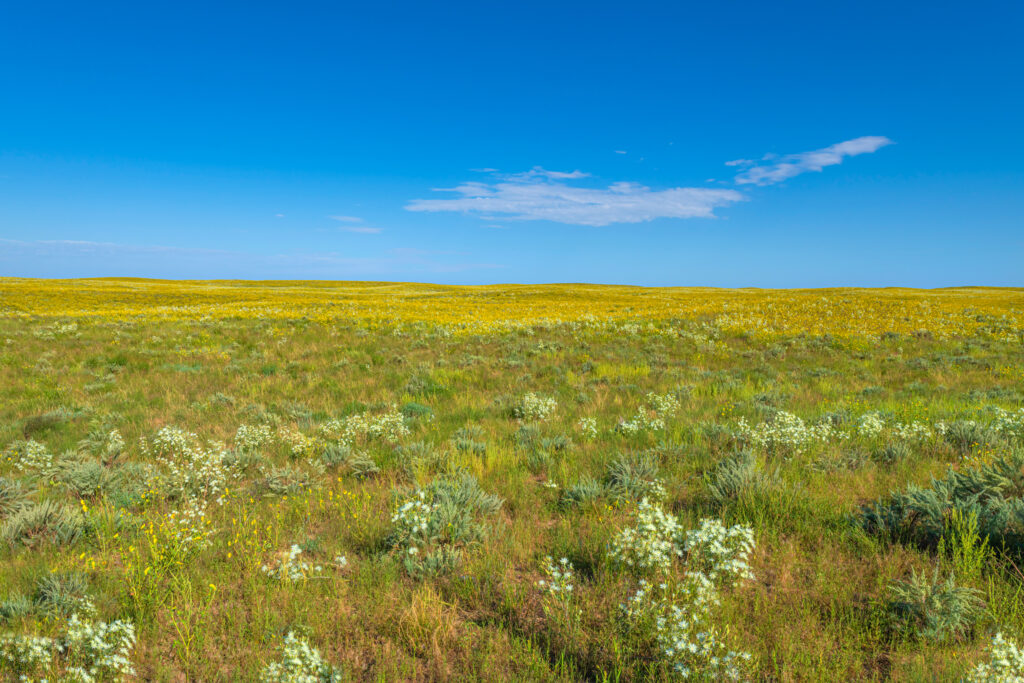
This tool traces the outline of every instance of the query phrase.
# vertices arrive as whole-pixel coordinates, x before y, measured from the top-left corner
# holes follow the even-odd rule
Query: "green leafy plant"
[[[952,574],[942,580],[937,566],[930,577],[924,573],[919,574],[913,569],[909,578],[892,583],[888,591],[889,596],[888,609],[895,619],[897,630],[907,636],[931,641],[942,642],[961,637],[972,627],[980,614],[983,604],[979,597],[979,592],[971,588],[957,586]]]
[[[0,529],[0,538],[12,545],[21,545],[32,546],[44,540],[59,545],[70,544],[82,537],[87,529],[81,514],[62,504],[50,500],[46,500],[32,505],[21,510],[8,518]]]
[[[27,495],[20,481],[4,477],[0,477],[0,518],[5,518],[19,511],[25,507]]]
[[[606,492],[603,484],[597,480],[591,477],[585,476],[575,484],[565,489],[559,501],[560,508],[573,508],[582,506],[595,501]]]
[[[768,475],[761,470],[757,462],[756,456],[749,450],[741,450],[723,459],[712,473],[708,476],[708,487],[711,498],[719,505],[726,505],[770,485],[775,477]]]
[[[78,612],[92,610],[91,605],[88,582],[84,574],[77,572],[60,572],[43,575],[37,582],[33,598],[35,608],[46,614],[68,617]]]
[[[659,470],[657,459],[651,453],[644,453],[636,456],[620,456],[608,466],[604,481],[605,488],[611,496],[622,501],[638,501],[643,499],[658,500],[665,498],[666,494],[663,484],[658,476]]]
[[[503,502],[500,498],[483,491],[474,477],[463,475],[457,478],[436,480],[425,487],[414,491],[401,498],[392,517],[392,530],[388,544],[402,554],[407,570],[413,575],[446,573],[456,565],[465,549],[476,545],[486,537],[487,526],[483,519],[497,512]]]
[[[960,471],[950,470],[942,478],[933,478],[929,487],[912,485],[903,492],[891,493],[888,498],[863,506],[858,517],[859,524],[866,531],[891,541],[911,544],[928,549],[936,549],[940,541],[950,533],[948,520],[956,513],[963,520],[975,518],[976,533],[988,539],[988,544],[1018,557],[1024,556],[1024,454],[1018,452],[978,467]]]

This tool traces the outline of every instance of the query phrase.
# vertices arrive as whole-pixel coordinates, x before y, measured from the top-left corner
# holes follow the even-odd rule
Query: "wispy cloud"
[[[411,211],[438,212],[450,211],[521,220],[545,220],[574,225],[601,226],[617,223],[637,223],[662,218],[713,217],[714,208],[744,200],[745,196],[735,190],[681,187],[657,190],[632,182],[617,182],[602,188],[579,187],[565,182],[589,177],[581,171],[562,172],[535,167],[523,173],[496,176],[489,182],[468,182],[453,188],[443,188],[434,191],[456,193],[458,197],[446,199],[416,199],[404,207]]]
[[[865,136],[834,144],[821,149],[779,157],[767,156],[761,160],[763,163],[742,159],[726,162],[727,166],[750,166],[735,177],[736,184],[768,185],[777,183],[806,172],[821,172],[825,167],[839,164],[847,157],[868,153],[872,153],[885,146],[894,143],[889,138],[882,136]]]
[[[266,254],[224,250],[155,245],[142,245],[74,240],[48,240],[26,241],[0,238],[0,270],[4,275],[34,277],[85,277],[145,274],[152,277],[181,277],[208,278],[242,277],[351,279],[355,277],[374,278],[402,278],[414,274],[448,273],[502,269],[504,264],[475,261],[466,253],[399,247],[367,254],[349,254],[334,252],[301,252]]]
[[[0,244],[7,246],[5,255],[13,255],[30,253],[41,256],[56,255],[72,253],[77,254],[141,254],[211,256],[223,256],[237,253],[224,250],[155,245],[139,245],[80,240],[47,240],[25,241],[0,238]]]
[[[522,173],[509,176],[512,179],[518,179],[527,180],[535,178],[542,178],[558,180],[587,178],[590,174],[577,170],[570,172],[564,172],[547,170],[539,166],[535,166],[529,171]]]
[[[338,215],[329,215],[329,219],[347,224],[339,229],[346,232],[362,234],[378,234],[384,231],[382,228],[359,225],[364,222],[363,218],[354,216]]]

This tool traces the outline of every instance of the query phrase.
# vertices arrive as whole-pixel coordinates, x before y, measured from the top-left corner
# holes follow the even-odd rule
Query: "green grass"
[[[984,339],[937,341],[924,336],[895,336],[854,344],[822,337],[779,337],[769,342],[722,333],[717,346],[653,335],[579,334],[566,326],[474,336],[444,336],[425,331],[402,335],[304,321],[80,322],[74,334],[34,335],[53,321],[0,320],[0,449],[28,438],[44,445],[53,468],[26,467],[14,449],[1,461],[0,631],[59,635],[67,619],[32,602],[41,578],[78,571],[101,620],[130,619],[138,635],[131,659],[141,680],[247,681],[276,659],[286,633],[301,634],[348,680],[437,680],[642,681],[672,676],[650,641],[627,628],[619,611],[641,578],[608,561],[608,545],[635,520],[638,499],[656,480],[665,490],[664,507],[690,529],[709,516],[754,530],[753,579],[722,589],[712,619],[730,648],[751,653],[747,677],[757,680],[956,680],[979,662],[993,632],[1024,638],[1021,561],[1016,548],[982,544],[976,528],[959,518],[941,547],[882,539],[858,525],[861,507],[958,469],[1021,453],[1021,438],[1005,433],[984,442],[960,443],[937,435],[896,448],[890,431],[874,438],[856,433],[859,417],[878,410],[888,423],[992,422],[995,407],[1016,412],[1024,400],[1024,387],[1005,369],[1024,365],[1021,343]],[[177,487],[151,446],[156,432],[169,424],[226,445],[231,477],[206,506],[208,545],[190,549],[171,537],[169,516],[195,494]],[[499,508],[450,509],[444,514],[444,545],[458,551],[437,570],[424,571],[394,539],[394,507],[415,491],[465,476],[502,501]],[[890,604],[891,587],[915,573],[930,578],[935,568],[978,594],[984,606],[948,638],[930,639],[903,625]],[[313,438],[327,421],[361,414],[382,415],[398,409],[409,432],[392,438],[358,434],[346,450],[324,455],[332,439],[314,440],[300,453],[276,436],[282,427]],[[740,417],[754,428],[782,410],[811,425],[828,415],[846,437],[813,442],[800,449],[764,448],[738,439]],[[546,556],[569,558],[575,570],[574,619],[550,607],[537,585]],[[296,544],[321,571],[294,583],[274,581],[260,570]],[[675,396],[681,407],[656,430],[616,430],[648,403],[649,393]],[[714,477],[745,447],[757,472],[719,494]],[[268,425],[275,438],[242,455],[233,440],[239,425]],[[558,409],[544,421],[515,418],[527,393],[555,399]],[[581,417],[596,418],[599,434],[591,439],[578,428]],[[589,492],[566,504],[564,491],[589,480]],[[116,428],[124,448],[112,447],[106,438]],[[40,504],[51,512],[24,520]]]

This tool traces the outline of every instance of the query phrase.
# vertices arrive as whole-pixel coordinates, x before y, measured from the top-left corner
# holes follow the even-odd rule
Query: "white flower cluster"
[[[737,426],[740,437],[748,441],[753,445],[770,452],[785,451],[800,453],[804,447],[816,442],[826,442],[836,439],[848,438],[848,435],[837,430],[830,424],[806,425],[802,419],[786,411],[778,411],[770,421],[762,423],[754,427],[750,427],[743,418],[739,418]]]
[[[190,433],[175,426],[167,426],[160,429],[153,438],[152,450],[145,442],[142,449],[148,453],[151,449],[157,456],[174,454],[191,448],[198,438],[194,433]]]
[[[277,436],[278,440],[283,443],[288,445],[292,456],[297,458],[306,457],[312,454],[316,447],[316,439],[307,436],[294,427],[288,426],[283,426],[278,429]]]
[[[340,671],[335,670],[322,656],[317,649],[312,646],[305,640],[290,632],[286,635],[280,659],[267,665],[260,673],[260,683],[332,683],[343,680]]]
[[[739,680],[742,675],[742,663],[750,659],[749,653],[732,651],[725,644],[712,621],[711,608],[720,602],[713,583],[701,572],[687,573],[681,582],[674,584],[662,583],[655,587],[642,580],[637,591],[622,608],[631,629],[654,638],[665,661],[680,678],[687,679],[693,677],[702,680]]]
[[[170,487],[183,495],[208,498],[218,503],[223,502],[223,493],[233,474],[228,464],[229,453],[222,443],[210,442],[205,446],[200,445],[196,435],[173,426],[168,426],[159,430],[153,439],[152,449],[144,439],[141,447],[144,454],[152,453],[168,469]]]
[[[0,635],[0,662],[6,663],[7,667],[19,671],[35,671],[42,667],[50,662],[55,646],[53,639],[45,637],[10,633]]]
[[[291,582],[296,582],[304,580],[322,572],[322,566],[314,566],[301,559],[302,550],[298,545],[293,544],[286,555],[282,554],[278,556],[276,562],[272,565],[264,564],[261,568],[261,572],[276,580]],[[340,561],[348,563],[343,556]]]
[[[983,662],[971,671],[967,678],[970,683],[1024,683],[1024,653],[1015,642],[1007,638],[1000,632],[993,637],[989,651],[990,658],[988,662]]]
[[[268,425],[248,425],[242,424],[236,431],[233,443],[237,450],[246,453],[256,451],[274,441],[274,433]]]
[[[392,523],[406,529],[411,533],[420,533],[426,531],[431,516],[436,506],[426,502],[425,492],[420,489],[415,492],[398,506],[392,518]]]
[[[856,428],[856,432],[859,436],[870,439],[876,438],[886,431],[895,439],[905,441],[920,441],[933,437],[933,430],[921,422],[915,421],[908,423],[892,422],[888,424],[879,412],[867,412],[859,418]]]
[[[685,558],[688,571],[701,573],[715,583],[733,584],[743,579],[752,579],[753,575],[747,560],[754,547],[753,529],[740,525],[726,527],[716,519],[703,519],[697,529],[684,530],[676,518],[645,499],[639,503],[636,526],[622,530],[612,541],[608,556],[614,562],[642,572],[668,571],[674,558]]]
[[[885,436],[894,440],[922,442],[947,433],[950,425],[943,421],[937,421],[930,425],[916,420],[906,423],[893,421],[887,422],[879,412],[870,412],[862,414],[851,431],[841,431],[828,424],[808,426],[799,417],[780,411],[768,422],[751,427],[741,418],[738,422],[738,435],[754,445],[769,451],[787,449],[798,454],[807,444],[847,439],[854,435],[867,439]],[[1024,408],[1015,413],[996,407],[992,407],[995,416],[989,425],[994,431],[1006,437],[1024,439]],[[980,424],[975,420],[965,420],[961,423],[969,427],[976,427]]]
[[[630,420],[620,420],[616,427],[617,431],[627,434],[634,434],[642,432],[656,431],[665,430],[665,421],[645,408],[640,408],[635,416]]]
[[[1024,439],[1024,408],[1020,408],[1015,414],[997,407],[995,409],[996,415],[992,424],[993,429],[1004,436],[1013,438]]]
[[[66,633],[56,638],[14,634],[0,635],[0,660],[10,668],[23,673],[20,680],[29,681],[28,673],[36,674],[54,669],[58,656],[64,663],[63,680],[79,683],[93,683],[97,681],[118,681],[135,674],[130,658],[136,639],[134,625],[128,620],[116,620],[112,622],[94,621],[83,617],[76,613],[68,620]]]
[[[74,322],[68,323],[54,322],[53,324],[34,329],[32,334],[37,338],[51,340],[58,336],[66,335],[71,336],[79,336],[78,329],[78,324]]]
[[[744,579],[752,580],[754,576],[748,562],[749,555],[754,547],[754,531],[749,527],[738,525],[726,528],[718,519],[704,519],[698,528],[686,531],[683,549],[687,555],[687,566],[690,571],[699,571],[713,582],[736,583]]]
[[[124,676],[134,675],[135,671],[129,659],[136,640],[134,625],[130,621],[120,620],[109,622],[83,620],[76,613],[69,620],[67,633],[61,647],[74,664],[67,669],[70,680],[77,680],[86,683],[101,680],[116,680]]]
[[[578,420],[577,426],[579,430],[586,439],[593,439],[597,438],[598,434],[597,420],[596,417],[583,417]]]
[[[675,416],[681,408],[680,402],[673,394],[669,393],[659,395],[652,392],[647,394],[648,406],[661,416],[668,417]]]
[[[609,552],[610,559],[614,562],[643,572],[668,570],[674,558],[682,555],[682,549],[676,540],[682,530],[676,517],[668,514],[645,498],[639,502],[636,526],[629,528],[625,528],[613,539]]]
[[[367,412],[349,416],[343,419],[333,419],[321,425],[320,430],[321,435],[328,439],[337,440],[347,445],[351,445],[359,439],[380,439],[390,443],[395,443],[411,433],[402,414],[393,406],[388,412],[377,415]]]
[[[677,519],[644,500],[640,503],[636,527],[624,529],[613,541],[609,553],[612,560],[635,569],[663,571],[668,580],[655,587],[642,580],[636,593],[623,607],[630,628],[655,640],[665,661],[682,678],[694,677],[711,680],[738,680],[742,672],[742,663],[750,658],[748,653],[730,651],[719,635],[712,621],[711,608],[719,603],[717,585],[731,585],[754,577],[747,560],[754,547],[753,529],[742,526],[725,527],[719,520],[703,519],[697,529],[683,530]],[[685,573],[681,580],[673,581],[668,571],[675,557],[685,558]]]
[[[663,481],[659,478],[653,478],[655,479],[637,482],[639,488],[643,493],[642,495],[652,502],[660,503],[666,500],[668,496],[668,492]]]
[[[204,549],[209,546],[213,531],[210,521],[206,515],[207,505],[205,501],[194,498],[188,498],[180,509],[172,510],[168,513],[166,526],[171,538],[182,552],[187,553]]]
[[[921,441],[932,438],[934,433],[928,426],[917,421],[909,423],[895,423],[890,426],[890,433],[896,439],[904,441]]]
[[[550,417],[557,409],[557,403],[554,398],[538,396],[531,391],[523,396],[515,407],[514,412],[515,416],[522,419],[533,421],[543,421]]]
[[[647,394],[647,406],[638,408],[637,412],[631,420],[620,419],[615,430],[630,435],[643,432],[660,431],[666,428],[665,418],[675,416],[682,406],[673,394],[656,394],[652,392]]]
[[[542,569],[543,573],[548,578],[537,581],[537,585],[545,595],[562,601],[571,599],[574,588],[573,582],[574,578],[573,568],[568,558],[562,557],[556,565],[552,557],[546,555]]]
[[[119,455],[124,449],[126,444],[123,437],[117,429],[112,429],[107,435],[104,441],[103,454],[107,457]]]
[[[869,412],[864,414],[859,418],[856,429],[858,435],[865,438],[871,439],[879,436],[882,432],[885,426],[884,418],[877,412]]]
[[[402,544],[407,546],[407,552],[411,555],[417,555],[420,545],[425,545],[429,539],[428,535],[431,522],[437,506],[426,501],[426,496],[424,490],[418,490],[401,502],[392,517],[395,537],[400,540]]]
[[[4,452],[4,459],[12,461],[19,472],[35,472],[47,476],[54,472],[54,457],[45,445],[34,440],[29,439],[24,441],[17,441],[10,444]]]

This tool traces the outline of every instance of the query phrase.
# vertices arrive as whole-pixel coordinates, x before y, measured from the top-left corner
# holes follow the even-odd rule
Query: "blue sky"
[[[787,287],[846,285],[1024,285],[1024,52],[1019,47],[1024,5],[1004,2],[434,3],[17,3],[4,8],[0,40],[0,275],[54,277],[118,275],[181,278],[304,278],[404,280],[462,283],[579,281],[634,284]]]

